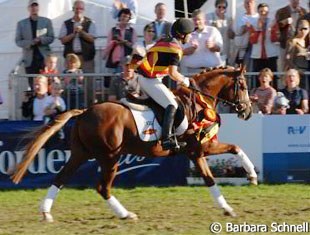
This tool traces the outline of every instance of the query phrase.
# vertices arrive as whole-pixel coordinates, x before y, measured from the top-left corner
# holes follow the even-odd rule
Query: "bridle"
[[[240,84],[240,80],[245,80],[245,78],[241,75],[237,76],[236,75],[233,79],[234,83],[234,100],[231,105],[232,105],[237,113],[239,113],[245,110],[247,104],[250,103],[250,100],[241,100],[239,94],[240,88],[241,90]],[[249,90],[248,89],[244,87],[243,90],[245,91]],[[243,105],[244,104],[246,105]]]
[[[240,80],[245,79],[242,75],[237,75],[239,76],[234,76],[233,80],[234,82],[233,87],[234,85],[234,95],[233,93],[234,98],[233,101],[230,101],[226,99],[222,98],[218,96],[214,96],[206,93],[194,87],[190,86],[190,89],[194,91],[195,92],[199,93],[204,96],[208,97],[214,100],[218,100],[218,101],[223,103],[223,104],[231,106],[237,113],[239,113],[245,110],[248,103],[250,103],[250,100],[241,100],[239,95],[239,91],[241,90],[240,84]],[[242,89],[247,91],[247,88],[244,88]]]

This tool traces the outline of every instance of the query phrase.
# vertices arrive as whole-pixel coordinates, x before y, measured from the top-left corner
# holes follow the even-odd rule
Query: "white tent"
[[[9,118],[9,74],[14,68],[20,59],[21,57],[21,49],[15,45],[15,37],[16,23],[20,20],[29,16],[27,8],[28,0],[0,0],[0,76],[0,92],[4,100],[4,104],[0,105],[0,119],[5,119]],[[97,33],[100,38],[96,40],[96,44],[97,48],[104,47],[104,41],[102,37],[107,35],[107,33],[116,22],[112,17],[110,12],[113,0],[85,0],[86,6],[86,10],[85,15],[93,19],[96,23]],[[72,8],[74,0],[39,0],[40,6],[40,15],[50,18],[52,20],[56,38],[58,36],[62,22],[72,16]],[[140,35],[145,24],[155,18],[154,8],[158,0],[148,0],[146,1],[138,0],[139,5],[138,18],[137,23],[135,27]],[[168,9],[167,16],[167,20],[174,21],[174,0],[165,0]],[[61,54],[62,46],[57,38],[52,45],[52,50]],[[99,72],[101,68],[97,67],[97,71]],[[98,52],[98,56],[97,60],[100,61]]]

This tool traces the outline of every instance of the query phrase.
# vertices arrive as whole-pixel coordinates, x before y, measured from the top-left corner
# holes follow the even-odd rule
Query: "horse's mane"
[[[197,82],[199,83],[206,80],[207,79],[209,79],[217,77],[221,75],[225,75],[231,77],[239,75],[242,73],[242,68],[237,68],[230,66],[219,66],[221,67],[217,67],[207,68],[201,71],[200,73],[193,75],[193,79]]]

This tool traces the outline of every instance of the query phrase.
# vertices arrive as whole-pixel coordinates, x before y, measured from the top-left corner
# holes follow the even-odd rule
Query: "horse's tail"
[[[43,145],[47,142],[50,137],[64,126],[68,122],[70,118],[81,115],[87,109],[81,110],[77,109],[73,109],[61,114],[57,116],[53,122],[44,126],[34,133],[34,139],[26,145],[26,148],[23,157],[22,161],[18,164],[12,173],[11,179],[16,185],[20,182],[24,176],[28,167],[31,163]]]

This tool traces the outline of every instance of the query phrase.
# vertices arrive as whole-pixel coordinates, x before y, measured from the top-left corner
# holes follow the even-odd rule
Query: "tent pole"
[[[188,7],[187,0],[183,0],[184,8],[184,17],[187,18],[188,18]]]
[[[236,0],[232,0],[231,3],[231,17],[233,20],[233,22],[236,18]]]

